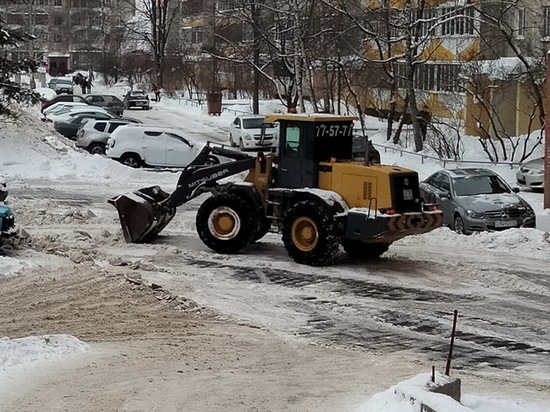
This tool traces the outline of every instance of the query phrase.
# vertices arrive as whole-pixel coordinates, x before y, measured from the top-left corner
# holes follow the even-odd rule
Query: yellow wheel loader
[[[355,117],[320,114],[287,114],[266,116],[265,123],[279,122],[279,145],[277,151],[268,153],[258,152],[257,156],[208,144],[193,163],[183,170],[174,191],[169,194],[157,186],[145,188],[129,194],[118,196],[109,200],[118,211],[126,242],[146,242],[158,234],[174,217],[177,207],[207,191],[212,195],[202,203],[196,215],[196,228],[199,236],[205,245],[218,253],[237,253],[262,237],[271,229],[279,231],[289,256],[299,263],[316,266],[332,264],[341,244],[348,254],[360,258],[371,258],[381,256],[394,241],[409,235],[416,235],[430,231],[442,225],[442,215],[435,205],[422,204],[419,192],[419,180],[416,172],[402,167],[368,163],[369,153],[365,154],[365,161],[354,161],[352,155],[353,126]],[[233,160],[215,165],[204,165],[203,162],[211,152]],[[243,182],[219,183],[221,179],[249,170]]]

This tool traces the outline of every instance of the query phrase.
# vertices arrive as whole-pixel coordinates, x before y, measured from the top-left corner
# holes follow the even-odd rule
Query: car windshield
[[[455,193],[459,196],[468,196],[484,194],[491,194],[510,193],[510,190],[504,182],[497,176],[483,175],[485,176],[480,176],[462,177],[453,179]]]
[[[243,128],[246,129],[259,129],[261,128],[264,121],[264,119],[262,118],[253,118],[251,119],[243,119]],[[266,127],[271,128],[274,126],[270,123],[266,123]]]
[[[108,95],[104,96],[103,96],[105,100],[106,101],[110,103],[120,103],[120,101],[117,97]]]
[[[55,80],[55,83],[59,84],[63,84],[72,85],[72,81],[69,79],[59,79]]]

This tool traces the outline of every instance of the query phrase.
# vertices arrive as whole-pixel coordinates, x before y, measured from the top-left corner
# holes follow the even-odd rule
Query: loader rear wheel
[[[231,193],[223,193],[209,198],[201,205],[197,213],[196,220],[196,225],[199,236],[205,245],[217,252],[222,253],[236,253],[240,251],[250,243],[257,229],[258,225],[252,203],[241,196]]]
[[[378,258],[380,256],[388,250],[391,243],[366,243],[359,240],[342,239],[342,245],[347,254],[354,258],[359,259],[365,259],[365,260]]]
[[[282,232],[284,245],[288,252],[289,256],[293,258],[296,262],[313,266],[322,266],[332,264],[339,245],[338,237],[335,232],[334,215],[325,207],[312,200],[304,200],[297,203],[287,211],[283,219],[283,225]]]

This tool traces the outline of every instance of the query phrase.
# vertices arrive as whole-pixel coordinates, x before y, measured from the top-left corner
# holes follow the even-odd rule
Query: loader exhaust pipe
[[[165,192],[158,186],[151,187],[143,188],[131,193],[117,196],[108,200],[118,211],[119,216],[125,241],[128,243],[135,243],[146,242],[154,237],[163,230],[166,225],[173,219],[176,209],[168,200],[169,194]]]

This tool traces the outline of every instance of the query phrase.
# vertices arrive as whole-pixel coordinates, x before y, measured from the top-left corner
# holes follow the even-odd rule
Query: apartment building
[[[434,115],[442,118],[462,120],[466,134],[482,136],[516,136],[540,128],[542,119],[541,97],[545,68],[544,60],[550,32],[550,1],[513,1],[471,0],[465,1],[429,0],[414,8],[407,8],[404,1],[385,2],[370,0],[364,3],[373,12],[372,29],[388,39],[391,46],[384,54],[372,39],[366,52],[373,61],[396,58],[394,66],[398,91],[395,97],[376,89],[370,90],[363,101],[366,106],[388,108],[391,101],[398,100],[402,106],[406,93],[407,81],[410,77],[411,60],[414,65],[414,83],[418,108],[427,106]],[[406,55],[412,44],[417,46],[414,56]]]
[[[123,40],[124,28],[121,22],[128,19],[134,14],[134,6],[124,0],[0,0],[0,13],[5,24],[11,29],[21,29],[33,35],[35,39],[10,52],[20,57],[29,56],[46,65],[50,74],[55,75],[77,69],[87,69],[96,67],[118,53]]]

